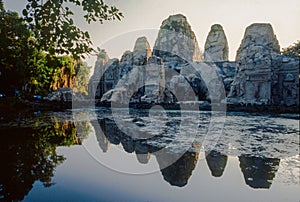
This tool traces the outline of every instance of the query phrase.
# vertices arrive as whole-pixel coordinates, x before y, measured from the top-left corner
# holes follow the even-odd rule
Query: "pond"
[[[31,201],[287,201],[299,201],[300,171],[299,140],[299,114],[266,114],[234,112],[186,111],[162,110],[158,107],[148,110],[95,108],[78,109],[53,112],[33,112],[21,113],[16,117],[1,117],[0,131],[1,137],[0,156],[1,160],[0,175],[0,199],[6,201],[18,200]]]

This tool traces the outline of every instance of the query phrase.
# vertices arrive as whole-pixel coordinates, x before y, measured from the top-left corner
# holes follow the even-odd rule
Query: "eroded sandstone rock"
[[[93,74],[90,79],[89,81],[88,92],[89,96],[91,96],[95,97],[95,95],[101,96],[100,95],[100,87],[99,89],[100,80],[102,76],[104,69],[105,64],[108,62],[109,58],[109,57],[105,51],[104,49],[99,49],[99,53],[97,55],[97,59],[95,65]]]
[[[221,25],[217,24],[211,26],[211,29],[207,37],[205,44],[204,57],[204,61],[211,62],[229,61],[228,60],[228,53],[229,51],[227,39],[224,31]]]
[[[189,24],[186,17],[181,14],[176,14],[178,15],[173,15],[169,16],[166,20],[164,20],[160,28],[153,50],[153,55],[155,55],[162,58],[164,63],[166,67],[169,66],[174,69],[179,65],[186,62],[197,61],[201,60],[199,47],[197,42],[196,37]]]
[[[228,62],[228,45],[223,28],[219,25],[213,25],[206,41],[205,52],[205,62],[194,62],[200,59],[200,53],[195,35],[183,14],[174,15],[163,21],[155,43],[152,55],[148,41],[145,37],[141,37],[136,40],[133,51],[125,51],[120,61],[116,59],[109,60],[105,55],[97,61],[100,65],[97,70],[104,72],[99,84],[99,97],[103,102],[136,103],[176,103],[181,101],[186,102],[209,101],[216,104],[227,97],[227,101],[232,104],[269,104],[290,106],[299,105],[299,59],[280,55],[279,45],[271,25],[264,23],[256,23],[247,27],[241,44],[237,52],[236,61]]]
[[[155,56],[151,56],[148,60],[147,65],[138,66],[134,66],[131,71],[124,75],[118,82],[114,89],[110,90],[104,94],[101,100],[103,102],[113,102],[123,104],[129,103],[131,101],[136,101],[149,102],[153,101],[158,102],[162,95],[164,88],[165,77],[164,76],[164,67],[161,58]]]
[[[145,64],[145,63],[151,55],[152,53],[151,48],[148,41],[146,37],[143,36],[138,38],[135,43],[133,52],[134,54],[135,65],[140,65]]]
[[[239,102],[252,103],[262,103],[267,104],[271,102],[272,98],[271,92],[272,76],[275,67],[279,65],[276,61],[280,58],[280,48],[277,40],[272,28],[271,24],[256,23],[249,26],[246,30],[241,44],[237,52],[236,60],[237,64],[237,73],[233,83],[232,82],[231,90],[229,96],[235,98],[234,102],[235,101]]]

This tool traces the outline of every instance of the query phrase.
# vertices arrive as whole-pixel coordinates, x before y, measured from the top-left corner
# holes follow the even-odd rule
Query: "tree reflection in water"
[[[51,181],[54,174],[55,168],[65,160],[64,156],[56,154],[56,147],[61,146],[69,146],[75,144],[81,144],[82,140],[82,137],[77,137],[77,132],[73,121],[69,121],[59,122],[56,117],[52,117],[53,124],[40,127],[41,123],[38,121],[32,125],[36,125],[36,127],[29,127],[19,128],[15,127],[11,128],[0,128],[1,139],[0,146],[0,160],[4,166],[0,166],[0,199],[7,201],[22,200],[29,192],[32,188],[35,181],[41,181],[45,187],[49,187],[54,184]],[[80,125],[86,126],[85,122]]]
[[[84,138],[86,138],[90,130],[90,125],[95,128],[95,133],[99,146],[103,152],[108,152],[110,144],[121,145],[126,153],[135,153],[139,163],[143,164],[147,164],[151,157],[155,156],[164,179],[171,185],[181,187],[186,186],[198,162],[199,154],[197,149],[201,146],[199,141],[192,143],[192,150],[177,153],[172,150],[167,150],[163,153],[156,153],[162,149],[162,144],[152,144],[159,141],[168,144],[168,140],[172,138],[180,123],[176,118],[178,114],[174,113],[174,115],[167,114],[167,116],[175,116],[175,119],[167,119],[164,130],[159,134],[154,135],[125,133],[120,130],[114,120],[105,116],[97,116],[101,118],[88,122],[87,120],[80,122],[76,122],[72,119],[58,116],[53,116],[40,120],[35,120],[30,126],[22,127],[0,127],[1,140],[0,145],[0,156],[1,164],[6,166],[0,166],[0,199],[7,201],[18,200],[22,200],[32,188],[35,181],[41,181],[45,187],[53,186],[52,178],[54,174],[55,168],[65,160],[63,156],[56,153],[57,146],[70,146],[76,144],[81,144]],[[277,171],[280,162],[280,158],[267,158],[262,156],[258,157],[245,152],[243,155],[239,155],[240,167],[245,179],[245,183],[252,188],[258,188],[269,189]],[[228,156],[219,151],[213,151],[205,152],[205,156],[207,164],[212,176],[217,177],[221,177],[224,173],[228,158]],[[146,127],[147,121],[143,121],[143,117],[149,114],[142,111],[139,113],[133,113],[137,116],[132,119],[127,119],[139,127]],[[166,163],[167,159],[174,159],[174,163],[170,165]],[[102,130],[96,130],[96,128],[100,126]],[[150,138],[138,138],[146,136]]]

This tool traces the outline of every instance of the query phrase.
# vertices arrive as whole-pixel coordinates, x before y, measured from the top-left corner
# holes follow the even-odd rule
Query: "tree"
[[[0,87],[7,90],[12,87],[16,88],[20,88],[25,81],[26,83],[26,75],[28,58],[32,53],[33,50],[31,40],[31,36],[30,32],[22,19],[18,15],[16,12],[6,11],[5,10],[1,1],[0,2],[0,36],[1,40],[0,53]]]
[[[283,49],[282,52],[283,55],[291,56],[295,56],[300,57],[300,40],[298,40],[298,41],[288,47]]]
[[[36,93],[46,95],[52,88],[53,84],[57,79],[57,75],[63,75],[59,71],[63,68],[69,71],[73,78],[78,71],[82,73],[77,80],[77,90],[85,94],[86,90],[83,86],[87,81],[89,68],[83,64],[80,58],[84,58],[84,54],[90,54],[93,50],[89,34],[79,29],[74,23],[73,19],[74,13],[69,7],[80,6],[85,13],[84,17],[87,23],[98,21],[102,22],[108,20],[121,19],[122,15],[116,7],[107,5],[101,0],[92,1],[88,0],[27,0],[26,8],[23,11],[24,19],[20,18],[17,12],[5,11],[2,0],[0,0],[0,35],[1,39],[0,56],[0,91],[9,93],[11,89],[23,89],[31,94]],[[83,68],[82,72],[77,68]]]
[[[22,13],[23,13],[25,19],[29,26],[30,30],[32,30],[37,41],[37,47],[41,50],[45,51],[51,54],[64,54],[71,55],[75,58],[84,57],[85,54],[90,54],[93,50],[89,34],[87,31],[83,31],[76,26],[73,19],[74,13],[71,8],[75,6],[82,8],[86,22],[89,23],[98,21],[102,23],[107,20],[112,20],[116,19],[121,20],[122,14],[115,6],[110,6],[104,3],[103,0],[31,0],[27,0],[28,2]]]

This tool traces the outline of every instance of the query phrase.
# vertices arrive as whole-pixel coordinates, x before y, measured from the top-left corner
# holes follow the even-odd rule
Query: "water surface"
[[[299,149],[299,116],[287,114],[275,115],[240,113],[217,113],[207,112],[147,110],[133,110],[119,109],[114,111],[104,108],[71,110],[61,112],[40,112],[21,114],[17,117],[8,119],[2,116],[0,129],[1,139],[1,153],[0,196],[2,200],[49,201],[202,201],[298,201],[300,164]]]

